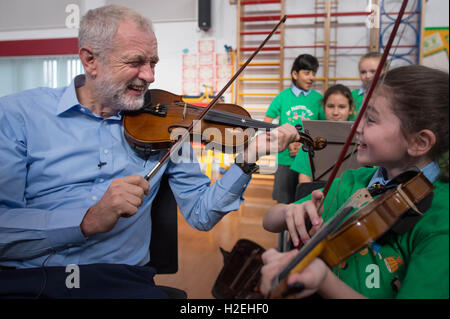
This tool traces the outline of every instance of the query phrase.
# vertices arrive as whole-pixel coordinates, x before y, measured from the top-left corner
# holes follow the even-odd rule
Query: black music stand
[[[303,123],[303,127],[306,133],[315,138],[320,136],[327,140],[327,146],[323,149],[309,154],[310,156],[311,169],[313,181],[320,180],[327,180],[339,156],[352,128],[353,122],[348,121],[304,120]],[[348,169],[355,169],[362,166],[356,161],[356,153],[352,157],[352,152],[356,152],[356,144],[354,138],[348,149],[342,165],[337,174],[338,177],[344,171]]]
[[[353,122],[343,121],[304,120],[303,125],[304,131],[314,139],[319,136],[327,139],[327,145],[324,149],[316,151],[308,152],[311,168],[313,182],[299,183],[296,187],[294,196],[295,202],[312,193],[315,189],[319,189],[324,187],[332,171],[352,128]],[[361,167],[356,158],[356,154],[351,154],[356,151],[356,144],[354,139],[347,151],[344,161],[337,174],[338,178],[343,171],[350,169],[355,169]],[[278,248],[281,251],[287,251],[293,249],[292,243],[290,240],[288,231],[280,233]],[[310,224],[309,220],[306,225]]]

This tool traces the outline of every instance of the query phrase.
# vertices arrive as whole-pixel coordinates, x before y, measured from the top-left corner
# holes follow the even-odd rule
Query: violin
[[[289,287],[286,282],[289,274],[301,272],[314,258],[320,258],[331,268],[338,265],[373,241],[378,240],[387,232],[392,229],[406,229],[405,224],[412,228],[411,219],[417,220],[426,208],[434,187],[422,173],[410,170],[393,179],[393,183],[399,183],[396,187],[391,189],[374,199],[366,188],[358,190],[311,238],[308,242],[299,248],[295,257],[272,280],[269,298],[288,298],[299,290],[293,287]],[[230,253],[221,250],[224,257],[224,266],[217,278],[212,290],[213,294],[216,298],[259,299],[264,297],[259,291],[261,275],[260,271],[263,265],[261,257],[266,250],[254,242],[240,239]],[[421,204],[422,213],[417,207]]]
[[[247,145],[249,141],[259,128],[266,131],[278,127],[278,125],[252,119],[248,111],[239,105],[226,103],[216,103],[210,111],[200,120],[196,122],[204,108],[186,103],[181,96],[159,89],[149,89],[145,95],[144,106],[138,111],[126,112],[123,117],[124,135],[126,140],[135,151],[146,154],[156,151],[168,150],[178,138],[195,122],[194,129],[189,133],[194,141],[200,141],[210,147],[221,148],[222,152],[233,153]],[[297,129],[300,136],[300,141],[304,146],[304,150],[321,150],[327,145],[326,139],[319,137],[313,139],[306,133],[301,131],[302,127],[298,125]]]

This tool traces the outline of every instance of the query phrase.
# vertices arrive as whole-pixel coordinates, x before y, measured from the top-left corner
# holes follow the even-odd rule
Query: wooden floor
[[[273,180],[272,176],[256,175],[252,179],[244,195],[245,200],[240,209],[227,215],[209,232],[204,232],[193,229],[178,212],[178,221],[179,269],[177,273],[172,275],[157,275],[155,279],[156,284],[179,288],[186,291],[189,299],[208,299],[213,298],[211,290],[218,275],[223,266],[223,258],[219,246],[227,251],[231,250],[236,241],[242,238],[250,239],[265,248],[271,248],[277,246],[278,235],[264,230],[262,226],[262,219],[265,213],[275,202],[272,198]]]

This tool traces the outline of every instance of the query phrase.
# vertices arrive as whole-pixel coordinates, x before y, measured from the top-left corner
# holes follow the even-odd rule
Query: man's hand
[[[274,129],[269,132],[264,133],[257,136],[248,146],[244,151],[244,160],[248,163],[255,163],[261,155],[262,156],[280,152],[286,149],[290,143],[295,142],[300,140],[300,136],[298,133],[296,128],[290,124],[287,123]]]
[[[137,175],[134,175],[123,178],[118,178],[114,180],[108,188],[103,196],[97,204],[89,208],[80,226],[82,232],[87,237],[97,233],[102,233],[110,231],[115,225],[117,221],[120,217],[130,217],[137,213],[138,209],[144,200],[144,196],[148,194],[149,190],[149,183],[141,176]]]

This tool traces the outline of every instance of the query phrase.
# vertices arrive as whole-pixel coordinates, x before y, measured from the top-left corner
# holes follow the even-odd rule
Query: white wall
[[[236,47],[236,7],[230,5],[228,0],[212,0],[212,8],[211,29],[206,32],[199,29],[197,25],[197,21],[187,22],[155,22],[154,25],[156,35],[158,39],[160,61],[157,66],[156,81],[152,86],[171,91],[180,95],[182,91],[182,58],[183,50],[187,50],[191,53],[197,52],[198,44],[198,40],[206,40],[213,39],[215,42],[216,52],[225,52],[224,45]]]
[[[236,6],[230,4],[230,0],[212,0],[212,27],[208,32],[200,31],[195,20],[186,19],[174,22],[168,16],[166,20],[159,18],[154,23],[155,31],[159,41],[159,53],[161,60],[157,67],[157,77],[154,86],[181,94],[182,50],[197,51],[198,40],[205,39],[215,39],[216,52],[225,52],[224,48],[225,44],[236,48]],[[63,21],[68,14],[59,6],[49,6],[45,8],[46,15],[42,14],[42,27],[38,27],[39,19],[33,21],[33,27],[27,28],[21,25],[15,29],[0,30],[0,40],[72,37],[77,37],[77,29],[70,29],[56,25],[51,28],[47,27],[46,16],[58,17],[58,21]],[[427,0],[426,26],[448,26],[448,10],[449,2],[445,0]],[[337,33],[340,44],[353,45],[362,45],[368,41],[364,27],[347,26],[343,25],[339,29]],[[344,54],[339,59],[335,76],[357,77],[356,63],[361,52],[339,52]],[[12,14],[26,16],[30,7],[26,5],[27,1],[38,2],[34,0],[16,0],[12,2],[5,0],[0,0],[0,8],[5,9],[0,11],[0,21],[6,17],[10,20]],[[299,29],[295,27],[295,23],[300,24],[309,22],[305,20],[301,21],[289,21],[292,27],[287,27],[286,36],[286,43],[307,43],[313,41],[312,31],[304,29],[303,34],[299,36]],[[294,13],[300,13],[313,12],[312,0],[286,0],[287,11]],[[161,0],[132,1],[120,1],[125,5],[133,6],[143,14],[151,17],[149,2],[156,9]],[[339,11],[346,11],[363,10],[367,5],[367,0],[339,0]],[[116,0],[74,0],[73,3],[80,3],[81,15],[89,9],[106,4],[109,1],[120,2]],[[298,51],[286,52],[285,76],[288,76],[292,59],[302,52]],[[6,1],[21,7],[21,10],[7,10]],[[170,0],[175,9],[177,1],[184,3],[188,0]],[[45,0],[45,4],[51,1],[59,2],[59,0]],[[352,17],[341,21],[352,21]]]
[[[449,27],[449,0],[428,0],[426,4],[425,15],[425,27]]]

